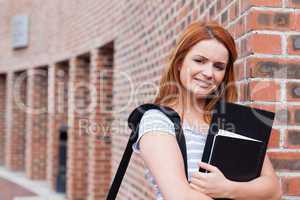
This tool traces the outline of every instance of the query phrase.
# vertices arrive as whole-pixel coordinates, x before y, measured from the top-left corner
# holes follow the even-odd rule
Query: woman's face
[[[214,90],[222,83],[225,73],[229,55],[228,51],[224,45],[215,39],[211,39],[207,40],[203,40],[194,45],[184,58],[183,64],[180,69],[180,79],[183,86],[186,90],[193,93],[197,99],[200,98],[204,98]]]

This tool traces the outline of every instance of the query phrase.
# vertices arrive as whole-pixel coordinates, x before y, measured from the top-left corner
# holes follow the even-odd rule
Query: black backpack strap
[[[128,119],[128,125],[132,131],[124,152],[120,163],[109,191],[106,200],[114,200],[117,195],[122,181],[129,163],[133,151],[132,146],[138,139],[138,129],[140,121],[144,113],[148,110],[153,109],[157,109],[161,111],[168,116],[173,123],[175,128],[176,138],[178,144],[184,161],[185,173],[187,179],[188,179],[187,162],[186,144],[185,139],[182,128],[180,122],[180,117],[176,111],[169,107],[165,106],[159,106],[155,104],[143,104],[133,110]]]

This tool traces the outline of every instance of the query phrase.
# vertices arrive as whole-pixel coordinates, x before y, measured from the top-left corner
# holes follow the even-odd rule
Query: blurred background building
[[[26,195],[43,195],[43,190],[38,187],[63,194],[63,198],[70,200],[97,200],[104,199],[123,152],[128,139],[127,117],[132,109],[139,104],[153,100],[166,59],[180,34],[187,25],[198,20],[216,20],[232,34],[237,45],[239,57],[235,64],[236,83],[239,90],[239,102],[243,104],[274,111],[276,115],[268,150],[268,154],[280,178],[284,194],[283,199],[300,199],[300,29],[300,1],[296,0],[123,0],[53,0],[49,1],[29,0],[0,0],[0,169],[1,180],[13,182],[29,191]],[[154,195],[144,176],[144,166],[141,158],[134,154],[120,191],[118,199],[153,199]],[[4,199],[5,193],[15,186],[10,186],[6,189],[0,188],[0,200]]]

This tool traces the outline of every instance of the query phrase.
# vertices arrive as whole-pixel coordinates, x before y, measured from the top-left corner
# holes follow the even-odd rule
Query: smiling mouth
[[[210,87],[212,84],[206,82],[202,80],[195,78],[195,79],[197,82],[199,86],[206,88]]]

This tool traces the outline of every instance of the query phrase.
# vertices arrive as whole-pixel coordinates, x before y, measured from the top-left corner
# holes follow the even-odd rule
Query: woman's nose
[[[208,65],[203,69],[202,73],[205,77],[205,78],[209,80],[212,79],[213,75],[213,66],[209,64],[210,65]]]

